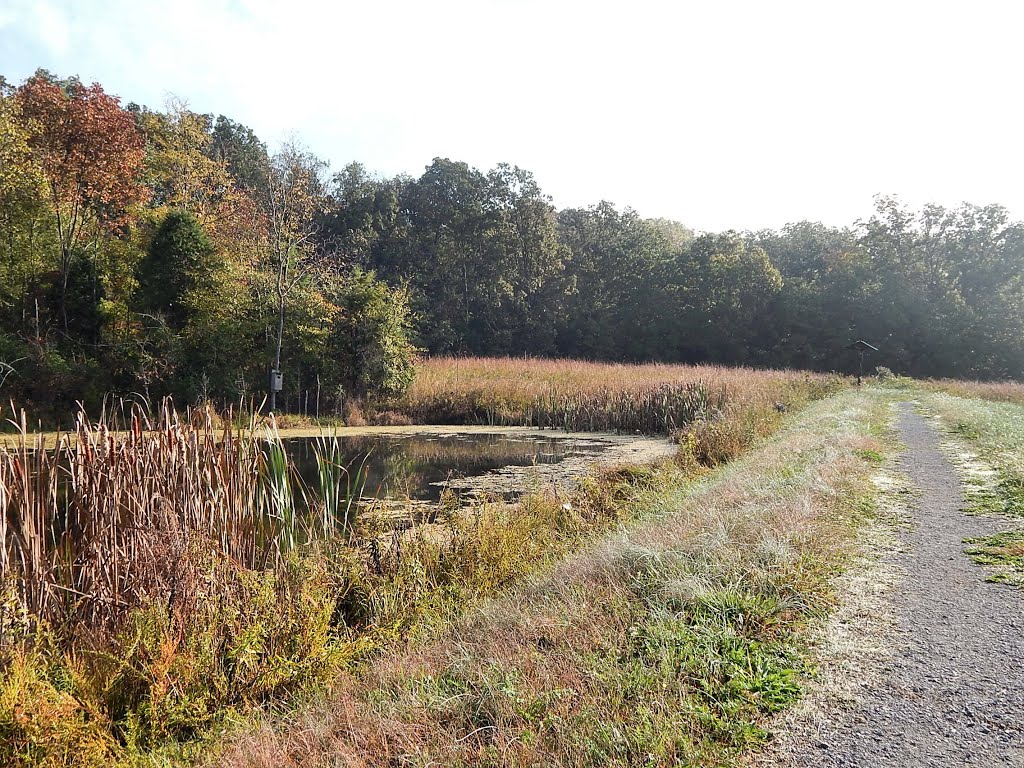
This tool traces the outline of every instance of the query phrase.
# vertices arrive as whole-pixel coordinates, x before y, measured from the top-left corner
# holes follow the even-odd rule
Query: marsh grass
[[[652,364],[632,365],[581,361],[516,358],[430,358],[420,363],[415,381],[404,397],[389,406],[420,423],[476,423],[559,428],[571,431],[612,431],[668,434],[701,420],[712,418],[738,403],[792,406],[835,391],[842,385],[838,377],[794,371],[768,371],[738,368]]]
[[[640,497],[674,506],[670,489],[682,489],[714,464],[730,460],[777,427],[783,416],[771,404],[787,395],[795,405],[828,391],[816,380],[780,377],[746,390],[731,388],[720,410],[681,429],[679,459],[668,466],[617,471],[587,480],[571,499],[528,496],[515,505],[485,503],[466,509],[450,507],[432,524],[389,532],[353,515],[352,492],[362,470],[339,465],[336,443],[328,433],[317,442],[318,482],[311,487],[300,486],[274,428],[254,421],[241,428],[201,412],[178,415],[168,405],[152,420],[131,406],[96,425],[81,417],[74,432],[51,442],[29,433],[22,416],[20,439],[0,453],[4,582],[0,611],[0,762],[6,765],[94,765],[188,762],[207,749],[213,734],[253,712],[314,696],[344,673],[376,675],[366,660],[449,633],[467,607],[527,581],[602,533],[653,511]],[[590,597],[633,614],[638,604],[600,580],[586,584]],[[765,673],[773,697],[785,699],[786,665]],[[595,665],[618,647],[619,627],[593,649]],[[486,719],[487,706],[506,706],[489,686],[471,718]],[[736,587],[741,573],[724,564],[728,578],[709,587],[723,594]],[[678,591],[689,576],[681,571],[664,588]],[[756,552],[790,552],[788,543],[777,542]],[[300,503],[319,505],[312,514],[296,514]],[[745,651],[722,644],[723,660]],[[702,557],[716,558],[717,544],[709,542]],[[558,702],[561,693],[539,691],[545,701]],[[788,601],[765,615],[788,615]],[[521,706],[539,713],[541,705],[529,698]],[[668,630],[648,621],[653,638]]]
[[[215,763],[222,766],[340,765],[471,765],[654,766],[734,764],[744,752],[767,739],[766,720],[798,697],[806,650],[801,643],[805,624],[831,607],[830,578],[843,563],[853,528],[864,511],[873,461],[863,455],[883,448],[868,436],[868,393],[850,393],[811,407],[795,426],[754,452],[695,482],[684,462],[651,470],[618,499],[631,523],[470,612],[439,635],[386,655],[359,675],[344,677],[323,702],[241,737]]]
[[[129,406],[121,415],[93,425],[80,413],[74,432],[57,436],[52,443],[27,431],[22,413],[18,443],[0,447],[0,573],[15,585],[23,609],[51,627],[75,624],[116,629],[123,614],[161,593],[175,594],[176,565],[189,550],[210,549],[247,569],[276,568],[284,553],[300,540],[316,539],[333,532],[336,522],[326,510],[339,511],[354,487],[348,468],[322,464],[320,494],[303,486],[273,426],[238,429],[217,426],[206,413],[177,414],[168,402],[153,419],[139,407]],[[299,515],[299,498],[318,513]]]
[[[923,386],[932,391],[943,392],[963,398],[971,398],[1024,405],[1024,383],[1010,380],[1006,381],[978,381],[947,379],[934,379],[913,383],[917,386]]]

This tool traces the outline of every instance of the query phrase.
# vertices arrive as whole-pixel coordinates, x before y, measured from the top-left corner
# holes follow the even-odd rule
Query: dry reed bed
[[[836,376],[803,372],[657,364],[633,365],[564,360],[512,358],[447,358],[425,359],[418,368],[417,377],[408,393],[392,408],[421,423],[478,423],[561,428],[571,431],[618,431],[666,434],[738,404],[742,408],[752,403],[791,405],[797,400],[834,391],[840,384]]]
[[[921,382],[926,388],[936,391],[940,391],[966,398],[977,398],[1000,402],[1010,402],[1024,405],[1024,383],[1013,381],[987,382],[950,379],[934,379]]]
[[[562,563],[552,573],[479,608],[438,639],[384,658],[361,677],[346,677],[324,701],[280,722],[241,736],[211,764],[225,768],[311,766],[458,765],[661,766],[722,764],[764,739],[764,719],[796,698],[802,624],[830,605],[829,578],[847,551],[853,521],[862,513],[870,450],[879,448],[868,436],[868,421],[881,418],[867,393],[850,393],[815,405],[781,436],[694,488],[678,475],[659,476],[627,502],[650,521],[599,542]]]
[[[74,433],[59,435],[52,443],[26,430],[24,413],[18,441],[12,446],[0,446],[0,574],[15,590],[21,609],[50,628],[83,625],[92,628],[117,628],[123,616],[155,596],[176,595],[180,563],[197,547],[216,552],[244,569],[265,569],[279,566],[283,547],[310,535],[310,524],[334,531],[335,519],[323,513],[324,503],[315,505],[321,514],[298,518],[295,495],[302,492],[273,430],[216,428],[209,412],[198,412],[181,417],[167,404],[153,421],[136,408],[125,414],[128,428],[122,431],[91,424],[80,413]]]

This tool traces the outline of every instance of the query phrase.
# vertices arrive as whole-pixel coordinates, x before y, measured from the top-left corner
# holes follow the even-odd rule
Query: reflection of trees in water
[[[429,438],[417,436],[389,440],[396,448],[413,460],[426,463],[449,463],[455,466],[471,467],[477,464],[509,463],[535,457],[545,458],[545,453],[560,458],[574,448],[571,440],[551,438],[511,438],[501,435],[463,435],[458,437],[443,437]],[[382,441],[359,438],[365,445],[356,444],[351,447],[356,450],[377,450]]]
[[[381,488],[366,488],[367,495],[382,495],[390,497],[413,497],[416,491],[427,485],[429,481],[421,470],[418,461],[408,452],[395,445],[391,445],[387,451],[382,453],[382,470],[380,478]]]
[[[455,436],[431,436],[415,435],[407,437],[384,436],[376,437],[363,436],[344,438],[341,442],[345,464],[356,469],[367,455],[367,480],[364,490],[365,495],[395,498],[437,498],[442,487],[430,484],[443,482],[452,476],[476,475],[505,466],[556,462],[578,447],[572,439],[511,437],[493,434],[462,435]],[[289,451],[304,477],[315,474],[315,461],[309,439],[287,440]]]

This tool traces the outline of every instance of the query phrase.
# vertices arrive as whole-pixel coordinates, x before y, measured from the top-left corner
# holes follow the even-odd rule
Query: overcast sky
[[[505,161],[530,170],[559,207],[589,205],[604,199],[705,230],[771,228],[804,218],[844,225],[870,213],[874,193],[897,194],[910,203],[998,202],[1024,217],[1024,142],[1020,108],[1024,17],[1018,2],[862,0],[843,2],[683,2],[524,0],[315,2],[311,0],[0,0],[0,73],[17,84],[39,67],[101,84],[122,99],[160,108],[171,93],[197,111],[226,115],[251,127],[272,147],[292,134],[337,169],[355,159],[379,174],[419,173],[437,155],[486,169]]]

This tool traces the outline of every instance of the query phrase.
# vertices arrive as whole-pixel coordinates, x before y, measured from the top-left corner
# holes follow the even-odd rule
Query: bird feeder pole
[[[869,351],[878,351],[878,348],[862,340],[858,340],[847,346],[847,348],[858,352],[859,365],[857,381],[857,386],[861,387],[863,378],[863,363],[865,353]]]

